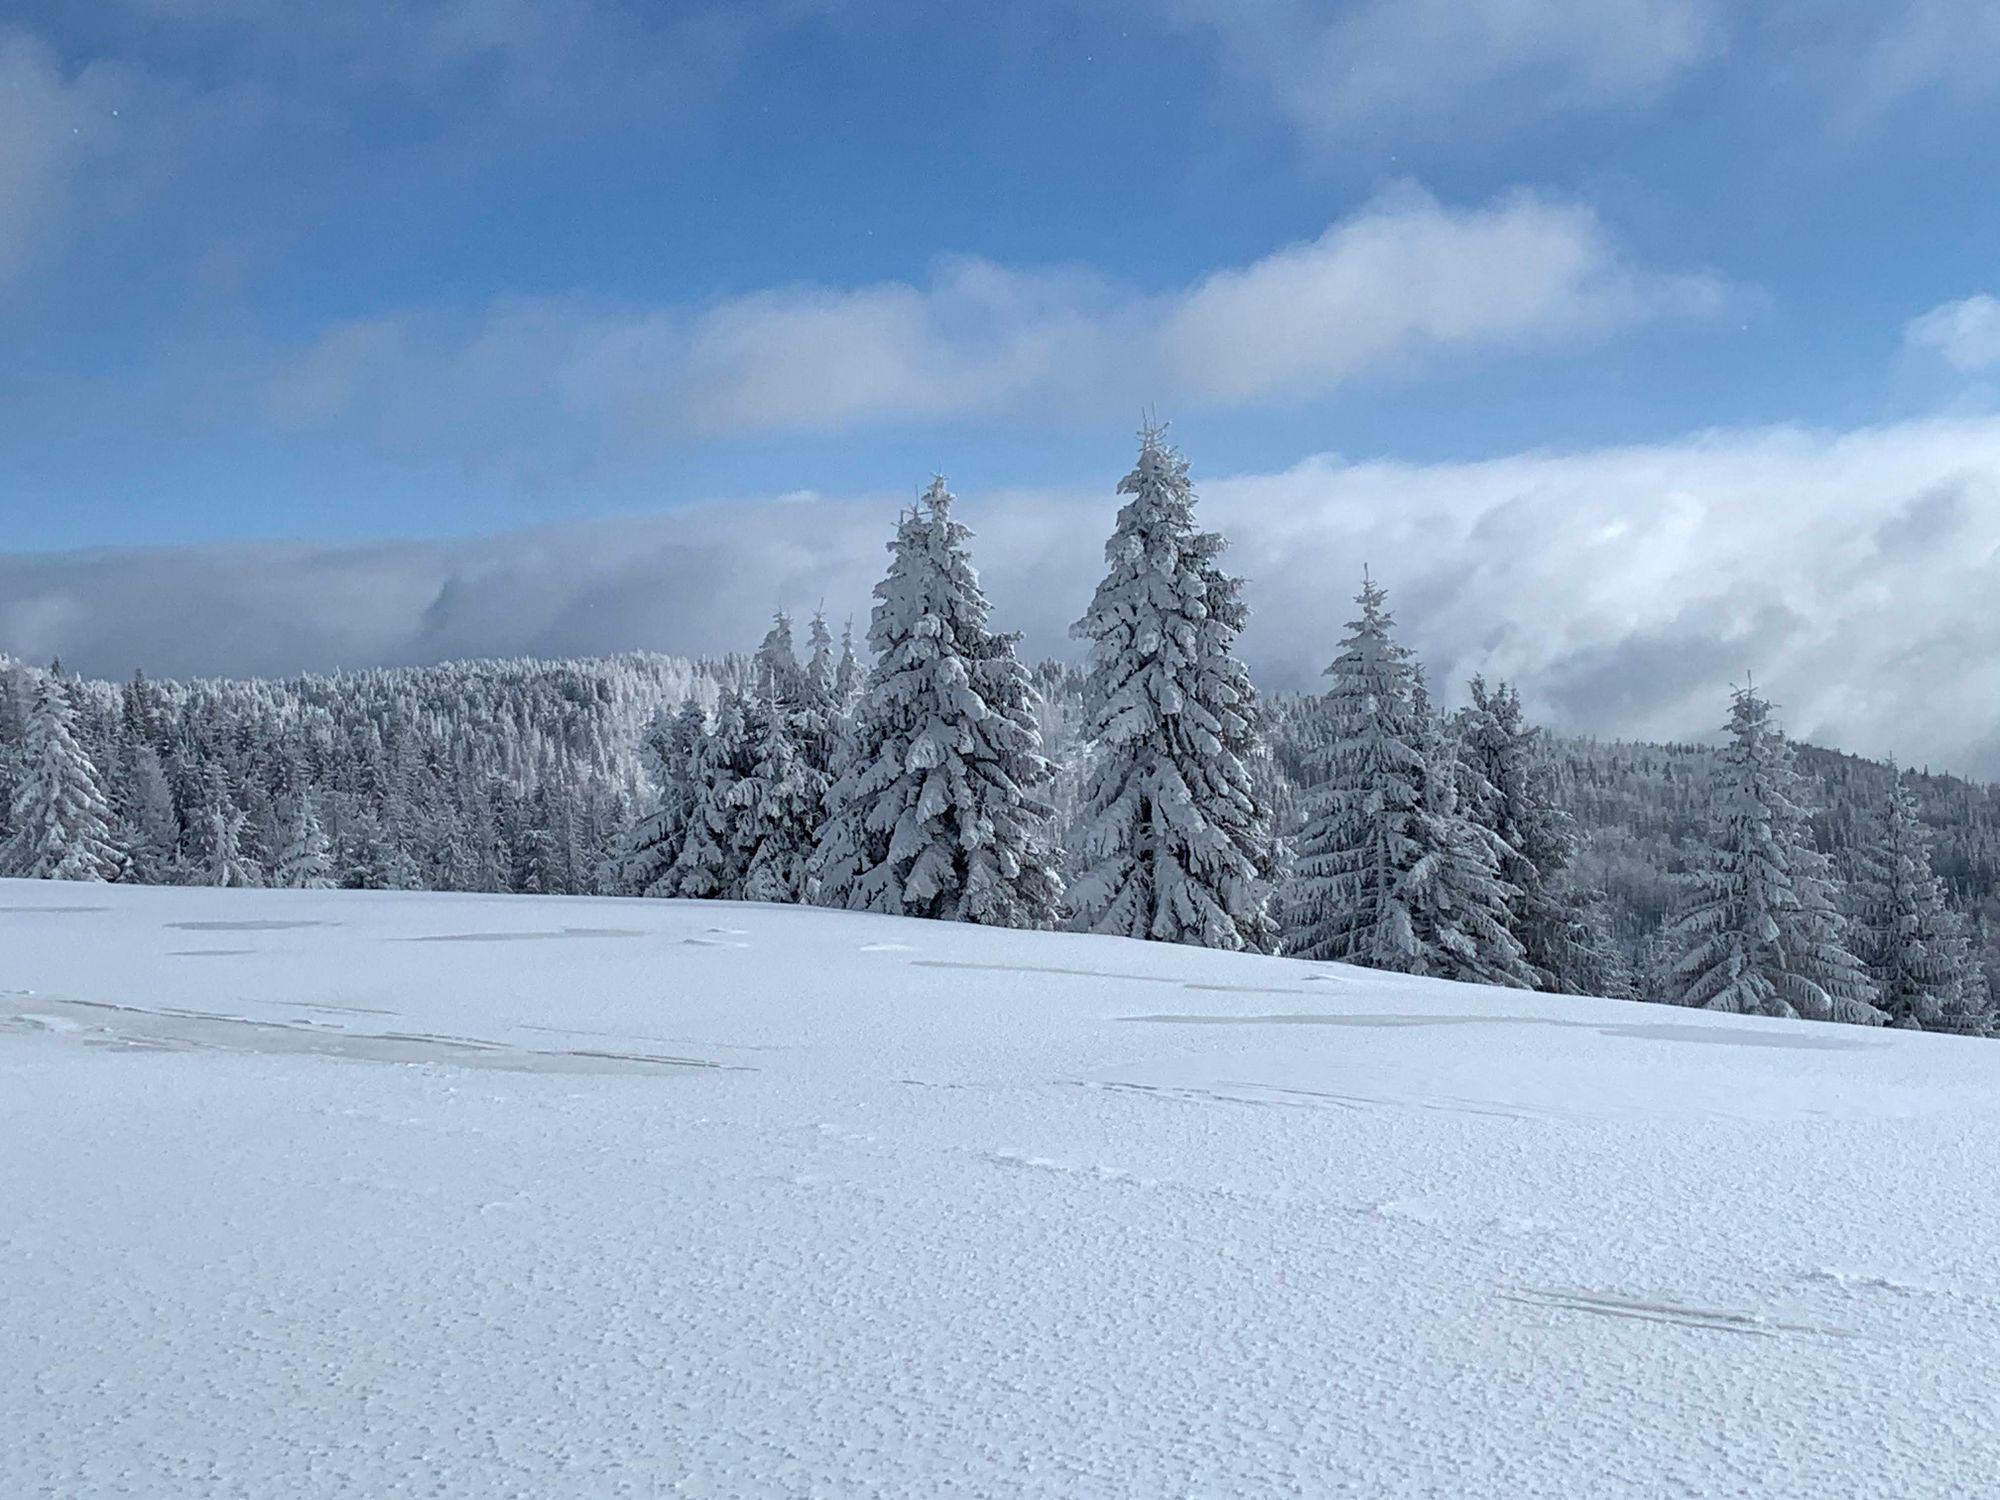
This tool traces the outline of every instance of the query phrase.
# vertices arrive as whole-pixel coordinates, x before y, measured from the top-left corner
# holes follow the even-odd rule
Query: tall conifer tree
[[[1326,674],[1333,680],[1323,702],[1323,732],[1312,769],[1318,774],[1306,797],[1306,824],[1298,842],[1284,900],[1285,950],[1300,958],[1346,962],[1399,972],[1421,972],[1424,953],[1406,879],[1425,847],[1422,829],[1427,775],[1423,752],[1424,730],[1415,667],[1407,650],[1393,640],[1384,589],[1364,575],[1359,612]]]
[[[35,684],[34,704],[25,728],[22,763],[12,798],[9,841],[0,851],[0,872],[17,877],[99,882],[116,879],[125,860],[112,835],[113,815],[98,771],[79,745],[73,729],[74,709],[61,682],[44,673]]]
[[[1054,773],[1042,754],[1034,688],[1014,653],[1014,639],[988,629],[990,607],[971,564],[969,530],[953,516],[953,498],[940,477],[898,527],[888,573],[877,586],[868,642],[876,658],[855,709],[841,756],[842,773],[827,795],[830,814],[813,861],[819,901],[856,909],[1020,927],[1049,926],[1062,894],[1045,795]]]
[[[1092,747],[1074,831],[1076,874],[1069,894],[1070,924],[1078,930],[1237,950],[1272,951],[1278,936],[1268,905],[1276,861],[1269,806],[1259,797],[1248,763],[1260,753],[1261,712],[1257,696],[1234,647],[1247,616],[1239,582],[1221,569],[1222,536],[1197,529],[1187,464],[1158,427],[1146,428],[1135,468],[1117,487],[1126,500],[1105,548],[1107,571],[1073,636],[1091,642],[1083,734]]]
[[[1985,980],[1971,954],[1963,920],[1950,910],[1931,863],[1931,839],[1907,780],[1899,774],[1891,787],[1873,836],[1862,852],[1852,903],[1858,952],[1877,988],[1876,1003],[1892,1025],[1909,1028],[1984,1033],[1990,1022]]]
[[[1791,747],[1771,720],[1772,705],[1748,686],[1734,691],[1728,743],[1717,758],[1709,840],[1670,929],[1679,953],[1671,969],[1678,1003],[1721,1011],[1874,1024],[1885,1018],[1871,1002],[1874,987],[1851,949],[1847,924],[1837,907],[1830,861],[1813,846],[1805,781],[1794,767]]]

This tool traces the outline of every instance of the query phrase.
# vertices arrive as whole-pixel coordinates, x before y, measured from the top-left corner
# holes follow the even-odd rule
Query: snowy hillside
[[[2000,1443],[2000,1047],[1943,1036],[1744,1019],[1129,942],[776,907],[560,898],[0,885],[0,1495],[25,1497],[616,1496],[1941,1496],[1991,1492]]]

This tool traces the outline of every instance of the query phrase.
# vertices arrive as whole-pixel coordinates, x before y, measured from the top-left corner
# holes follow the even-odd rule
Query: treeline
[[[1990,1033],[1996,807],[1986,790],[1814,752],[1807,776],[1755,691],[1740,689],[1722,748],[1550,744],[1525,718],[1514,690],[1474,679],[1460,708],[1435,705],[1419,663],[1396,639],[1384,589],[1366,578],[1322,696],[1261,701],[1234,649],[1247,612],[1218,535],[1198,529],[1185,461],[1148,431],[1105,552],[1106,574],[1073,632],[1090,647],[1085,667],[1023,665],[980,589],[967,530],[941,480],[898,523],[860,656],[815,616],[802,648],[782,615],[753,655],[702,664],[661,657],[449,667],[248,684],[100,684],[0,665],[0,873],[90,880],[598,893],[796,902],[1017,927],[1053,927],[1328,960],[1503,986],[1651,998],[1721,1010]]]

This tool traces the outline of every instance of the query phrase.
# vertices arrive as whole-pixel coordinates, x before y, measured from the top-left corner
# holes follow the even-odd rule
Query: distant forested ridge
[[[1023,664],[979,585],[970,532],[941,481],[897,522],[873,613],[860,633],[780,615],[757,650],[716,660],[640,653],[596,660],[470,662],[257,681],[94,681],[0,657],[0,874],[90,881],[665,896],[792,901],[1011,926],[1056,927],[1340,961],[1482,983],[1619,995],[1720,1009],[1991,1034],[2000,979],[2000,788],[1789,742],[1760,691],[1717,683],[1716,743],[1652,744],[1549,737],[1529,722],[1505,683],[1432,684],[1398,637],[1386,589],[1364,577],[1347,637],[1328,643],[1325,693],[1260,695],[1234,651],[1247,610],[1218,535],[1200,530],[1184,460],[1148,431],[1105,552],[1106,576],[1076,624],[1085,662]]]

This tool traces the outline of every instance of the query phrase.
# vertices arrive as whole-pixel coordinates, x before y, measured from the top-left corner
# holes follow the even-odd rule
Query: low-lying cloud
[[[1753,670],[1796,733],[1858,751],[2000,777],[2000,419],[1925,421],[1835,435],[1787,428],[1713,433],[1665,444],[1430,466],[1314,458],[1278,474],[1202,479],[1202,518],[1227,532],[1255,614],[1243,648],[1268,686],[1310,688],[1335,649],[1364,563],[1387,584],[1402,628],[1447,696],[1474,670],[1518,680],[1541,715],[1568,731],[1644,737],[1704,736],[1723,720],[1729,684]],[[253,545],[0,557],[0,649],[101,674],[262,674],[509,654],[568,655],[643,649],[710,654],[754,645],[774,608],[865,617],[900,497],[790,497],[470,540],[341,545]],[[1075,489],[964,494],[961,504],[1000,623],[1025,631],[1027,653],[1070,655],[1067,627],[1088,601],[1116,502],[1109,473]]]

